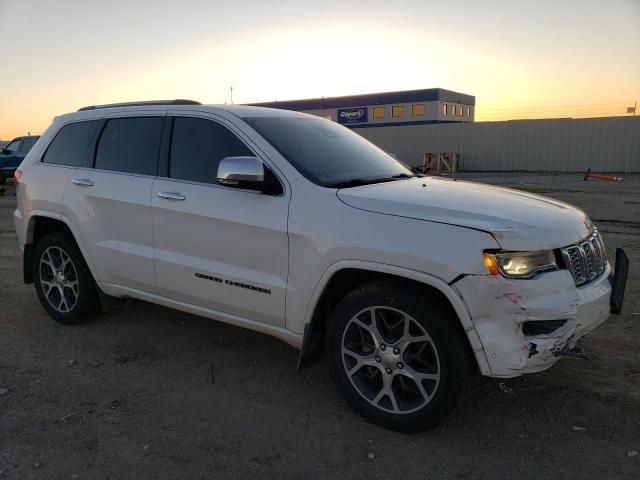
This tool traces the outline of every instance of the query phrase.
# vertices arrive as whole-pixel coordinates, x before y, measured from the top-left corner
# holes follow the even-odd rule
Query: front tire
[[[457,324],[458,320],[440,297],[409,282],[397,281],[381,281],[363,285],[347,295],[339,304],[332,315],[328,330],[327,346],[330,372],[340,392],[357,413],[373,423],[389,429],[408,433],[426,430],[438,424],[450,414],[468,383],[471,369],[464,336]]]
[[[43,237],[37,245],[34,252],[33,269],[33,277],[35,286],[40,302],[49,315],[58,322],[65,324],[75,324],[87,321],[101,312],[97,288],[91,273],[86,264],[74,240],[67,234],[63,232],[53,232]]]

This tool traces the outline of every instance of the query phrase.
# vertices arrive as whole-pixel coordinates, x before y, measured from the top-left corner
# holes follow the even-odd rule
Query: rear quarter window
[[[87,150],[99,121],[95,120],[93,121],[79,122],[64,126],[56,135],[46,151],[42,159],[43,163],[71,166],[81,166],[85,165]]]
[[[158,159],[164,118],[162,117],[136,117],[132,118],[120,118],[108,120],[98,143],[95,160],[95,168],[98,169],[155,176],[157,173]]]

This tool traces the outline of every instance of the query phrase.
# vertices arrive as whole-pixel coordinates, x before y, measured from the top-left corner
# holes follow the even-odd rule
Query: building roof
[[[294,110],[313,110],[349,107],[356,107],[383,104],[405,103],[427,101],[442,101],[467,105],[475,106],[475,96],[468,95],[439,88],[425,89],[378,93],[334,97],[327,97],[307,99],[254,103],[247,105]]]

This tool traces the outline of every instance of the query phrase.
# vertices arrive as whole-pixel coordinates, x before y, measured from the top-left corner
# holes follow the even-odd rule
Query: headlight
[[[527,252],[484,253],[484,263],[486,267],[493,276],[499,274],[509,278],[521,278],[525,279],[534,277],[538,273],[545,271],[554,270],[558,268],[556,261],[554,252],[551,250],[547,251]]]

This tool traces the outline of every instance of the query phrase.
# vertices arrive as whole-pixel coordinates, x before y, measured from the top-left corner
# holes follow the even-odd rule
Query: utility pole
[[[234,102],[233,101],[233,86],[231,86],[230,89],[230,103],[232,106]]]

